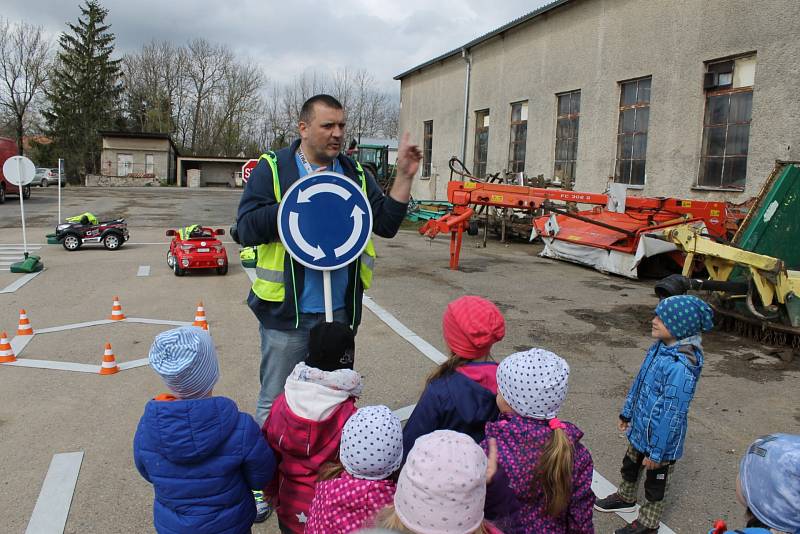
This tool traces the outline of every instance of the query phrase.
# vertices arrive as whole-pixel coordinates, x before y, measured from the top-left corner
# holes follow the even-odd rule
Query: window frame
[[[155,174],[155,161],[154,154],[150,153],[145,153],[145,174]],[[150,160],[148,163],[148,157]]]
[[[421,168],[422,173],[421,178],[430,178],[432,174],[432,150],[433,128],[433,120],[423,121],[423,158]]]
[[[510,103],[511,108],[509,134],[508,173],[512,173],[525,172],[527,135],[528,100],[523,100]],[[520,120],[514,120],[515,106],[519,106],[520,112]],[[521,145],[521,151],[522,159],[516,159],[516,149]],[[524,134],[520,136],[520,128],[524,126]],[[525,118],[522,119],[523,114],[522,109],[525,109]]]
[[[489,126],[485,125],[487,117],[491,121],[490,108],[475,111],[475,130],[473,154],[473,175],[478,178],[485,178],[488,158],[489,132]],[[481,135],[485,133],[485,143],[481,151]]]
[[[619,111],[617,137],[617,146],[614,171],[614,182],[623,184],[632,189],[643,189],[647,181],[646,167],[648,138],[649,134],[649,115],[652,99],[652,74],[619,82]],[[632,104],[624,104],[624,85],[636,82],[636,101]],[[634,122],[633,131],[623,131],[624,112],[634,110]],[[634,167],[634,162],[642,162],[642,168],[643,174],[641,183],[633,183],[632,179]],[[631,153],[629,158],[621,157],[623,139],[627,136],[631,136]],[[635,145],[638,137],[645,136],[643,157],[634,158]],[[640,100],[640,85],[641,81],[650,81],[649,95],[647,102]],[[638,121],[639,110],[648,109],[647,123],[643,132]],[[627,181],[621,181],[621,170],[623,161],[628,161],[630,164]]]
[[[574,187],[576,174],[579,133],[580,121],[581,89],[576,89],[555,94],[556,98],[556,127],[555,131],[553,177],[556,178],[556,170],[560,164],[564,164],[571,165],[571,177],[566,175],[562,179],[562,188],[570,190]],[[560,142],[572,142],[572,148],[571,159],[559,159],[559,154]],[[570,121],[570,128],[574,135],[570,137],[559,137],[559,121],[566,120]],[[564,114],[560,113],[560,99],[568,96],[570,99],[568,113]],[[573,111],[573,97],[577,94],[578,100],[578,107],[577,111]]]

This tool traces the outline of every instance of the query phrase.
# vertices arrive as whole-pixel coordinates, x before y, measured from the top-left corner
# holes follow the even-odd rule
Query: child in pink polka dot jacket
[[[342,430],[339,463],[327,464],[321,472],[305,529],[305,534],[348,534],[369,525],[379,510],[393,502],[396,486],[395,482],[389,478],[400,466],[403,457],[402,430],[400,420],[385,405],[362,407],[347,421]]]
[[[517,511],[505,517],[495,518],[495,523],[504,533],[593,534],[593,507],[595,500],[591,487],[593,463],[590,453],[580,441],[584,433],[571,423],[560,421],[556,416],[565,398],[568,384],[569,366],[563,359],[548,351],[536,348],[508,356],[498,367],[497,376],[498,391],[497,402],[501,414],[499,420],[486,424],[486,440],[480,445],[488,452],[490,438],[497,441],[498,469],[502,468],[508,477],[510,488],[521,505]]]

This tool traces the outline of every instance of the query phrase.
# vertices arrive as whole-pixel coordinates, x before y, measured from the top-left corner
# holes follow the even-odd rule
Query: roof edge
[[[503,33],[565,4],[574,0],[554,0],[554,1],[524,15],[515,19],[496,29],[480,36],[459,47],[409,69],[392,78],[399,81],[408,76],[424,69],[434,64],[454,56],[462,53],[462,51],[470,49]]]

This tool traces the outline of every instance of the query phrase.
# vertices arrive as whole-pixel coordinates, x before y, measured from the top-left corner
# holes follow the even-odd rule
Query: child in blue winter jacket
[[[147,403],[134,437],[134,458],[136,467],[144,478],[154,486],[154,527],[159,534],[249,534],[256,515],[256,506],[250,488],[264,487],[273,477],[276,464],[274,456],[252,417],[239,411],[235,402],[228,398],[210,396],[219,374],[216,352],[211,338],[205,330],[195,327],[183,327],[160,333],[155,339],[149,354],[150,365],[161,377],[172,393],[160,395]]]
[[[728,531],[724,521],[717,521],[710,534],[766,534],[777,533],[800,534],[800,435],[780,434],[774,434],[758,438],[747,450],[741,461],[736,490],[737,498],[746,509],[747,527],[740,530]]]
[[[450,350],[450,357],[435,370],[428,379],[425,389],[403,431],[404,456],[408,454],[417,438],[437,430],[452,430],[469,435],[478,443],[483,440],[486,422],[496,420],[499,414],[495,399],[497,392],[497,363],[491,360],[490,352],[493,345],[505,336],[505,324],[503,316],[494,304],[478,296],[464,296],[448,304],[442,319],[443,336]]]
[[[639,372],[628,394],[619,418],[618,429],[627,432],[629,443],[621,468],[622,481],[617,492],[596,502],[595,509],[604,512],[635,511],[637,490],[642,468],[646,470],[645,483],[645,503],[639,510],[638,519],[618,530],[614,534],[657,534],[665,502],[666,491],[676,462],[682,455],[687,426],[687,414],[703,365],[701,333],[713,328],[713,312],[708,304],[694,296],[680,295],[664,299],[657,305],[652,323],[652,335],[656,340],[647,353]]]

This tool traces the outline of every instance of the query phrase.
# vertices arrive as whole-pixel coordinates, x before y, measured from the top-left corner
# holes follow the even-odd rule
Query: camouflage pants
[[[645,504],[640,507],[638,519],[639,523],[646,527],[655,529],[659,528],[660,519],[665,505],[665,499],[675,462],[673,461],[662,465],[659,469],[646,470],[644,486],[645,492]],[[645,456],[629,444],[621,469],[622,481],[618,489],[618,494],[625,502],[636,502],[638,486]]]

